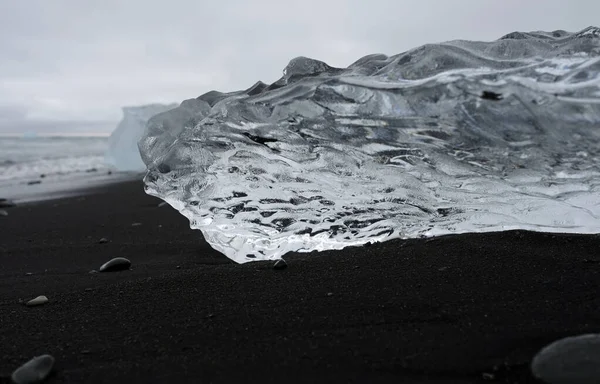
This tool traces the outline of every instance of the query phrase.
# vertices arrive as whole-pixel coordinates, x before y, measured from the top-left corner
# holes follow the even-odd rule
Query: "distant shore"
[[[535,233],[523,231],[448,236],[432,239],[396,240],[370,246],[317,253],[287,255],[287,269],[275,271],[269,261],[237,265],[211,248],[180,214],[168,206],[158,207],[160,200],[146,195],[140,181],[130,181],[88,190],[85,195],[28,204],[6,209],[8,215],[0,218],[0,378],[7,378],[15,368],[34,356],[48,353],[56,358],[55,374],[47,383],[215,383],[242,382],[271,383],[463,383],[506,382],[535,383],[528,372],[531,358],[541,347],[561,337],[599,331],[598,283],[600,279],[600,236]],[[132,270],[108,273],[89,273],[113,257],[126,257],[132,261]],[[49,303],[29,309],[21,303],[39,295],[48,296]]]

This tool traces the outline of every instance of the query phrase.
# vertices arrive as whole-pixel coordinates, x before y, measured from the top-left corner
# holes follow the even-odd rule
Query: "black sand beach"
[[[392,241],[376,245],[322,253],[289,255],[287,270],[274,271],[271,263],[234,264],[203,241],[200,231],[190,231],[187,220],[169,206],[157,207],[159,200],[145,195],[140,182],[128,182],[95,190],[93,194],[9,208],[7,217],[0,217],[0,374],[5,382],[13,370],[34,356],[47,353],[56,357],[55,373],[48,383],[214,383],[237,382],[276,383],[388,383],[420,383],[535,382],[529,375],[529,362],[538,349],[557,338],[600,330],[600,236],[540,234],[521,231],[451,236],[430,240]],[[131,271],[89,274],[107,260],[120,256],[129,258],[134,263]],[[50,299],[46,305],[30,308],[20,302],[44,294]],[[100,245],[101,237],[110,241]]]

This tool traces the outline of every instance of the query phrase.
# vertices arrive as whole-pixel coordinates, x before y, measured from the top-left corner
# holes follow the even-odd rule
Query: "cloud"
[[[0,123],[0,132],[28,127],[34,122],[43,128],[48,121],[51,125],[72,122],[79,127],[83,121],[97,128],[94,122],[118,121],[121,116],[120,106],[157,102],[171,102],[197,96],[212,89],[227,91],[245,88],[258,80],[269,82],[276,80],[289,60],[299,55],[317,58],[335,66],[346,66],[362,56],[372,53],[396,54],[422,44],[457,39],[492,40],[514,30],[579,30],[596,22],[595,17],[600,11],[600,3],[594,0],[579,1],[576,5],[565,1],[547,0],[543,2],[460,0],[449,1],[429,0],[311,0],[295,1],[273,0],[226,0],[207,2],[184,0],[165,2],[106,0],[0,1],[0,120],[4,114],[12,116],[10,128]]]

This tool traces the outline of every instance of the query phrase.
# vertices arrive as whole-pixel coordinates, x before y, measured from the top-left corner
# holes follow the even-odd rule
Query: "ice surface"
[[[268,86],[260,82],[247,90],[227,94],[212,91],[151,119],[139,146],[148,170],[145,180],[147,193],[163,198],[190,220],[192,228],[200,229],[211,246],[238,262],[278,258],[287,252],[335,249],[386,239],[516,229],[558,232],[600,232],[600,40],[597,28],[589,28],[578,33],[552,32],[513,33],[493,42],[454,41],[427,45],[390,57],[379,54],[364,57],[347,68],[333,68],[322,62],[302,57],[291,60],[280,80]]]
[[[141,159],[137,143],[143,135],[147,121],[153,116],[173,108],[177,107],[177,104],[163,105],[165,104],[151,104],[147,105],[122,108],[123,112],[123,118],[111,135],[109,139],[109,148],[105,156],[105,162],[120,171],[143,171],[147,168]]]

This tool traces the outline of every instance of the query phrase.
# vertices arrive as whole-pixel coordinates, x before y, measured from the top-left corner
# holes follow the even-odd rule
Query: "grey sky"
[[[110,132],[121,116],[120,106],[162,102],[176,102],[199,95],[212,89],[227,91],[245,88],[257,81],[271,82],[279,78],[282,70],[291,58],[302,55],[322,60],[333,66],[347,66],[360,57],[372,53],[395,54],[423,44],[455,39],[492,40],[512,31],[555,30],[577,31],[597,23],[600,7],[599,0],[304,0],[169,0],[0,0],[0,133],[30,131],[51,132]]]

